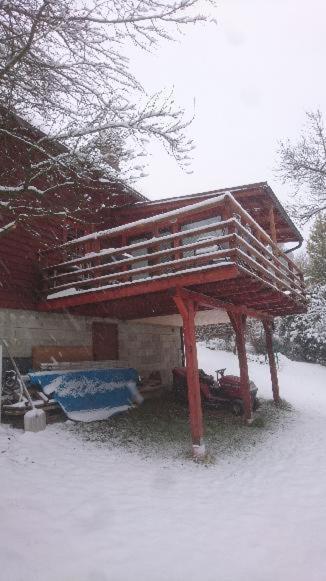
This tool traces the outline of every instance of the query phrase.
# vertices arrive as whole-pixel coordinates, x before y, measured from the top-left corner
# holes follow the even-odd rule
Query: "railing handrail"
[[[257,249],[236,233],[219,236],[210,236],[209,240],[199,241],[181,246],[182,252],[203,247],[216,243],[222,244],[228,241],[234,236],[238,241],[240,246],[244,246],[266,264],[272,266],[274,272],[278,272],[281,276],[286,277],[287,281],[296,282],[290,277],[299,277],[298,273],[292,271],[284,264],[250,232],[234,218],[225,221],[213,223],[205,227],[205,231],[216,230],[216,226],[220,227],[232,223],[248,237],[258,246],[262,249],[264,253],[260,253]],[[78,271],[58,274],[48,277],[47,280],[57,280],[70,279],[79,274],[84,274],[94,272],[98,272],[105,269],[115,269],[148,259],[153,260],[175,253],[175,247],[154,252],[150,254],[143,254],[120,260],[111,263],[97,264],[87,268],[83,268],[78,274]],[[171,236],[163,236],[152,239],[151,245],[156,245],[163,241],[168,241],[171,237],[174,239],[192,236],[193,233],[203,229],[202,228],[183,231]],[[106,253],[99,253],[83,258],[83,261],[91,262],[99,257],[123,253],[123,249],[119,248],[110,251]],[[59,267],[70,265],[81,259],[77,259],[68,263],[64,263],[53,266],[51,270]],[[137,244],[125,248],[133,251],[138,244]],[[61,285],[56,288],[68,288],[71,284]],[[140,245],[149,247],[145,242]],[[268,258],[264,255],[267,254]]]
[[[238,248],[214,251],[209,253],[205,253],[204,259],[208,260],[214,258],[230,257],[235,252],[244,259],[254,265],[258,270],[262,270],[267,277],[273,279],[273,281],[286,288],[286,290],[296,294],[300,299],[300,285],[291,279],[277,267],[270,262],[248,243],[236,234],[231,234],[224,238],[230,239],[234,237],[241,245],[245,245],[250,251],[259,256],[259,259],[272,268],[273,272],[271,272],[256,260]],[[185,264],[198,260],[198,257],[184,257],[184,258],[163,263],[148,265],[128,271],[122,271],[93,278],[87,278],[83,280],[79,280],[57,286],[52,289],[56,292],[66,290],[74,286],[80,287],[91,284],[130,276],[134,276],[139,274],[158,271],[168,265]],[[127,261],[123,260],[118,262],[103,266],[118,267],[122,265]],[[80,273],[69,273],[70,276],[86,273],[83,269]],[[155,258],[154,254],[135,258],[139,259],[150,256],[151,258]],[[168,249],[165,253],[173,253],[176,249]],[[196,242],[188,246],[192,248],[196,247]],[[213,239],[205,244],[214,244]],[[278,277],[276,272],[280,274],[283,278]],[[99,267],[95,267],[91,270],[97,270]],[[182,250],[187,250],[186,245]],[[132,263],[132,258],[127,260]],[[294,283],[296,288],[292,287]],[[277,288],[276,284],[272,285]],[[203,242],[200,246],[204,246]]]
[[[147,240],[132,244],[130,244],[120,247],[111,249],[107,249],[104,251],[91,253],[87,253],[93,255],[89,256],[85,256],[48,266],[41,267],[44,270],[58,268],[65,266],[70,266],[89,261],[90,259],[95,258],[110,256],[127,252],[131,250],[137,250],[141,248],[150,247],[160,243],[162,241],[172,241],[181,237],[185,236],[187,237],[195,234],[202,233],[222,227],[232,223],[235,218],[230,218],[227,220],[219,221],[215,223],[207,224],[203,226],[170,234],[165,236],[153,237]]]
[[[244,227],[241,223],[237,222],[238,227],[244,232],[246,236],[250,237],[259,247],[263,249],[264,253],[267,253],[271,259],[277,263],[283,269],[295,276],[300,276],[301,272],[297,265],[294,262],[295,271],[291,271],[288,266],[286,267],[282,262],[277,255],[272,253],[267,247],[250,232]],[[279,251],[280,255],[287,260],[287,257],[283,251]]]
[[[94,271],[102,270],[106,268],[116,268],[120,266],[127,266],[136,262],[139,262],[150,259],[152,261],[176,252],[176,248],[171,247],[167,249],[161,250],[148,254],[144,254],[127,258],[110,263],[106,263],[92,266],[93,267],[83,268],[80,272],[83,274]],[[209,240],[202,241],[198,241],[188,244],[180,246],[180,250],[183,252],[215,244],[217,243],[222,244],[229,241],[236,236],[234,234],[226,234],[228,235],[216,236],[210,236]],[[47,280],[70,277],[78,274],[78,270],[74,272],[62,273],[48,277]],[[164,240],[165,242],[165,237],[157,238],[157,243]],[[94,257],[90,257],[88,260],[96,259],[100,254]],[[118,248],[115,253],[121,254]],[[160,263],[163,265],[166,263]]]
[[[229,201],[230,203],[245,220],[249,224],[254,227],[269,246],[274,250],[276,254],[281,254],[293,269],[300,271],[294,261],[280,249],[267,233],[243,207],[234,197],[231,193],[226,192],[213,198],[179,208],[163,213],[108,229],[93,233],[41,251],[41,255],[45,255],[51,253],[80,244],[104,238],[112,238],[119,234],[126,232],[131,232],[138,229],[142,226],[167,222],[178,216],[184,216],[191,214],[195,211],[223,204],[223,202]],[[125,252],[129,246],[124,246]],[[143,245],[149,244],[147,240]],[[120,248],[120,252],[124,250]],[[258,243],[259,241],[255,236]]]
[[[86,279],[54,287],[54,292],[58,291],[65,290],[74,286],[82,286],[101,281],[133,276],[137,276],[138,274],[158,271],[167,266],[187,264],[198,261],[198,256],[190,256],[175,260],[172,260],[167,263],[160,263],[152,265],[148,265],[127,271],[121,271],[118,273],[115,272],[111,274],[98,277],[91,279]],[[226,249],[224,250],[217,250],[211,253],[206,254],[201,258],[208,261],[213,258],[218,258],[229,257],[235,253],[236,249]],[[176,272],[171,274],[177,274]]]
[[[275,251],[277,255],[277,253],[282,254],[290,265],[298,270],[300,270],[296,264],[292,261],[290,257],[283,252],[271,238],[268,234],[252,217],[237,201],[231,194],[224,194],[238,210],[239,213],[246,218],[246,221],[253,225],[259,232],[260,234]],[[255,237],[258,242],[260,241]]]
[[[96,232],[77,238],[56,246],[42,250],[44,254],[72,246],[106,237],[113,237],[126,231],[138,230],[140,226],[145,226],[171,220],[176,217],[182,215],[182,216],[193,213],[196,210],[204,209],[213,206],[222,204],[230,194],[226,193],[219,196],[190,205],[153,216],[118,226],[104,230]]]
[[[179,250],[183,252],[233,240],[238,242],[238,246],[224,250],[205,253],[204,260],[225,256],[230,257],[236,252],[240,257],[250,263],[257,269],[263,272],[271,285],[274,280],[273,286],[282,285],[278,290],[286,289],[301,298],[302,292],[298,276],[295,280],[295,274],[274,255],[242,225],[235,218],[228,219],[227,224],[234,223],[237,229],[241,231],[263,249],[264,254],[260,253],[258,249],[243,238],[235,231],[227,235],[211,236],[207,239],[180,246]],[[113,270],[147,259],[154,260],[160,257],[176,253],[176,248],[172,247],[149,254],[145,254],[101,265],[97,265],[75,272],[57,274],[47,279],[49,281],[64,282],[52,288],[56,292],[66,290],[72,287],[82,287],[93,283],[100,284],[109,280],[122,279],[139,274],[159,271],[167,266],[186,264],[198,261],[198,257],[184,257],[164,263],[145,266],[98,276],[94,278],[79,279],[78,276],[83,276],[88,273],[95,273],[104,269]],[[179,238],[192,236],[192,230],[187,230],[178,233]],[[220,221],[209,225],[209,230],[214,230],[222,225]],[[165,241],[167,237],[163,236],[152,240],[156,244]],[[109,254],[121,253],[121,249],[115,249]],[[247,248],[248,255],[241,250],[241,245]],[[94,260],[97,256],[88,257],[88,260]],[[65,283],[66,278],[75,279]],[[255,255],[258,261],[252,258],[250,254]],[[281,268],[277,267],[278,262]]]

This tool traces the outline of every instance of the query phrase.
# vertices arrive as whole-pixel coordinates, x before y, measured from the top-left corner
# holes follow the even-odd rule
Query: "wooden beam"
[[[171,276],[158,277],[153,280],[150,279],[144,282],[129,282],[119,285],[114,285],[110,288],[99,288],[97,291],[83,292],[69,296],[51,299],[43,302],[38,305],[38,310],[43,311],[53,311],[85,304],[90,304],[124,298],[132,296],[149,294],[169,289],[177,284],[181,286],[188,286],[230,279],[239,276],[239,270],[234,264],[230,263],[230,265],[225,265],[218,268],[214,266],[208,266],[200,270],[182,274],[178,273],[171,273]]]
[[[205,457],[205,447],[203,439],[203,425],[200,388],[195,331],[195,314],[196,308],[194,302],[190,300],[185,300],[179,296],[175,296],[174,300],[182,317],[183,321],[184,340],[186,359],[186,367],[188,391],[188,398],[190,421],[192,440],[192,446],[194,458],[199,459]]]
[[[245,333],[246,315],[240,314],[236,314],[232,312],[228,312],[230,320],[235,332],[236,338],[236,343],[239,362],[240,374],[240,382],[241,396],[244,408],[244,419],[250,424],[252,420],[252,405],[250,389],[250,383],[248,369],[248,365],[245,344]]]
[[[239,305],[235,305],[198,292],[190,291],[184,288],[178,287],[171,292],[173,297],[179,297],[185,300],[191,300],[198,305],[212,309],[222,309],[232,313],[241,314],[255,318],[260,319],[271,319],[267,313],[259,311],[253,309],[249,309],[245,306]]]
[[[266,345],[269,362],[271,380],[272,384],[272,389],[274,402],[277,404],[280,402],[279,389],[277,370],[274,352],[273,347],[272,328],[272,323],[269,321],[263,321],[263,324],[265,332]]]

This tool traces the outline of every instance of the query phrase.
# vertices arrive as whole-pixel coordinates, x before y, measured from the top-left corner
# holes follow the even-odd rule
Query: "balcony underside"
[[[245,307],[252,310],[259,311],[271,316],[280,316],[305,312],[307,307],[304,298],[294,293],[281,291],[271,282],[265,281],[245,267],[235,263],[225,264],[209,266],[191,272],[174,274],[140,281],[135,281],[116,286],[94,289],[90,293],[86,290],[70,296],[64,296],[43,301],[38,307],[43,311],[59,311],[67,310],[76,314],[92,316],[109,317],[127,320],[175,314],[177,310],[171,292],[178,287],[182,287],[192,291],[199,292],[222,301],[229,304]]]

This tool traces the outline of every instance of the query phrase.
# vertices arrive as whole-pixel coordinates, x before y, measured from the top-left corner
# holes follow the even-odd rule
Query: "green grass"
[[[119,445],[131,451],[136,451],[145,456],[155,455],[169,457],[190,458],[191,441],[187,405],[177,402],[170,396],[147,400],[140,406],[101,422],[83,423],[68,423],[67,428],[81,436],[85,440],[113,446]],[[278,429],[280,423],[284,423],[293,410],[289,405],[282,404],[276,407],[272,401],[263,400],[259,409],[255,414],[254,422],[249,428],[240,417],[236,417],[226,410],[204,409],[205,441],[209,453],[207,463],[214,462],[215,457],[228,454],[240,454],[261,442],[272,433]]]

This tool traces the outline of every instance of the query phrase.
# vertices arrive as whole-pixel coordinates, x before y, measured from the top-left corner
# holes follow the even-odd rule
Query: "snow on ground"
[[[280,382],[282,394],[295,408],[290,420],[279,424],[276,432],[266,435],[243,455],[225,455],[206,467],[164,455],[145,458],[124,449],[85,441],[63,424],[48,426],[45,432],[34,434],[0,426],[0,579],[6,581],[133,581],[323,581],[326,576],[326,369],[317,365],[291,362],[282,356],[280,364]],[[238,372],[234,354],[211,351],[200,345],[199,350],[200,366],[209,371],[226,366],[230,372]],[[250,362],[250,375],[259,387],[260,394],[269,399],[271,393],[268,366]]]

